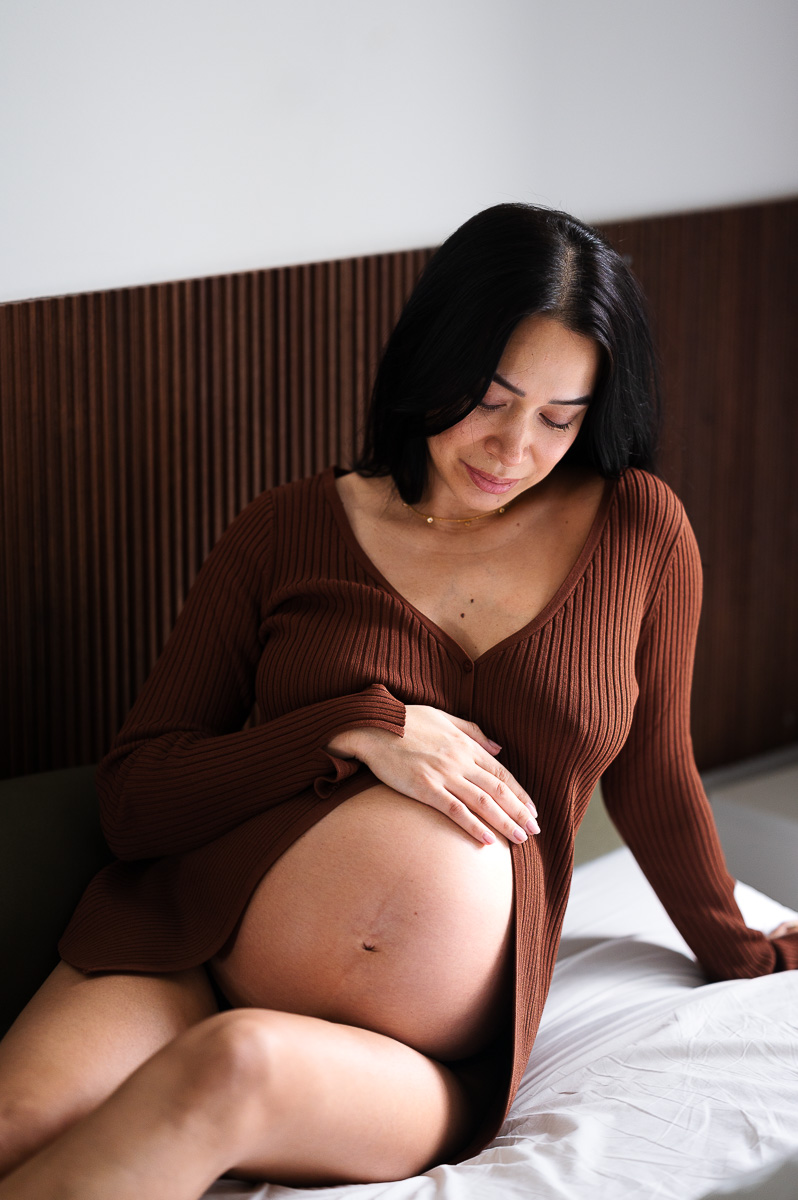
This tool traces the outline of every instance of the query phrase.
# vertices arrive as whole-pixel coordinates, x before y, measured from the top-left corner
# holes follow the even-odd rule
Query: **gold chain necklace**
[[[435,517],[424,514],[407,503],[402,501],[404,507],[409,509],[427,523],[431,524],[438,522],[461,523],[467,525],[490,516],[503,514],[509,505],[500,507],[484,514],[469,518],[449,518]]]

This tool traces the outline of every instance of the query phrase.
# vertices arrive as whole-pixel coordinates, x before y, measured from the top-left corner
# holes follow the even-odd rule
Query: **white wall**
[[[562,207],[595,221],[798,194],[798,4],[793,0],[372,0],[1,0],[0,28],[0,299],[18,299],[436,244],[472,212],[503,199],[536,201]]]

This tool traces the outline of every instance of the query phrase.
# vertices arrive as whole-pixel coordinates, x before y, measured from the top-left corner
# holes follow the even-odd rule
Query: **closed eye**
[[[553,429],[564,431],[570,429],[573,424],[573,420],[563,423],[558,423],[553,421],[541,413],[542,418],[546,425]],[[478,403],[477,407],[487,411],[498,411],[506,406],[502,404],[488,404],[483,401]]]

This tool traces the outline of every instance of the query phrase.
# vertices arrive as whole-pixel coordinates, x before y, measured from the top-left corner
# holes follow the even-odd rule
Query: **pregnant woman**
[[[596,233],[563,213],[501,204],[470,219],[433,256],[390,339],[377,375],[361,455],[350,472],[337,467],[262,494],[233,522],[202,568],[167,646],[98,773],[104,830],[119,860],[94,878],[61,942],[62,961],[0,1045],[0,1199],[195,1200],[222,1173],[294,1185],[391,1180],[476,1154],[499,1130],[527,1064],[552,973],[572,870],[574,836],[599,775],[611,815],[709,978],[757,975],[798,965],[798,932],[781,928],[768,937],[745,928],[691,753],[688,701],[702,580],[696,544],[682,506],[652,469],[657,407],[654,363],[642,299],[628,268]],[[255,702],[259,721],[243,728]]]

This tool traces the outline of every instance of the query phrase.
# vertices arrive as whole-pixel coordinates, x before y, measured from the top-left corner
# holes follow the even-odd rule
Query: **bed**
[[[576,868],[562,942],[541,1027],[522,1085],[499,1136],[475,1158],[456,1166],[440,1166],[416,1178],[391,1183],[299,1189],[219,1180],[206,1195],[244,1200],[312,1199],[465,1200],[506,1197],[540,1200],[685,1200],[733,1195],[773,1200],[798,1198],[798,971],[755,979],[708,984],[627,849],[621,848]],[[767,931],[794,912],[749,886],[738,882],[736,896],[748,924]]]
[[[53,965],[52,948],[89,877],[109,860],[98,826],[89,766],[22,775],[104,754],[204,553],[234,514],[258,490],[347,459],[378,348],[429,251],[414,251],[4,305],[0,311],[16,373],[7,394],[6,538],[9,591],[7,776],[0,784],[0,892],[2,896],[0,1029],[7,1026]],[[208,1194],[248,1200],[312,1196],[458,1197],[680,1197],[732,1194],[725,1186],[772,1200],[798,1198],[798,1164],[781,1162],[798,1149],[795,1013],[798,974],[707,987],[628,854],[610,855],[577,869],[561,952],[540,1034],[512,1112],[496,1141],[472,1161],[390,1185],[302,1190],[219,1181]],[[797,561],[783,533],[793,487],[791,439],[757,472],[724,471],[712,490],[701,485],[705,462],[717,449],[717,427],[706,421],[695,453],[666,457],[662,469],[686,496],[710,562],[694,697],[698,761],[770,745],[793,701],[782,647],[792,613],[789,571]],[[678,381],[716,375],[713,345],[731,362],[724,401],[724,446],[746,445],[753,346],[768,343],[767,362],[755,364],[760,396],[776,393],[791,373],[792,345],[767,300],[793,284],[783,247],[793,242],[798,209],[795,201],[629,222],[610,232],[633,256],[668,346],[676,442],[695,403]],[[739,899],[749,923],[770,929],[786,910],[741,884]],[[715,520],[728,509],[756,513],[774,537],[740,546],[739,522]],[[120,495],[120,478],[159,480],[157,510]],[[753,228],[761,245],[761,268],[753,281],[739,265]],[[728,703],[743,676],[756,704]],[[757,338],[736,336],[738,313],[756,324]],[[728,601],[754,592],[760,620],[750,621],[750,606]],[[31,531],[51,529],[69,535],[31,538]]]

